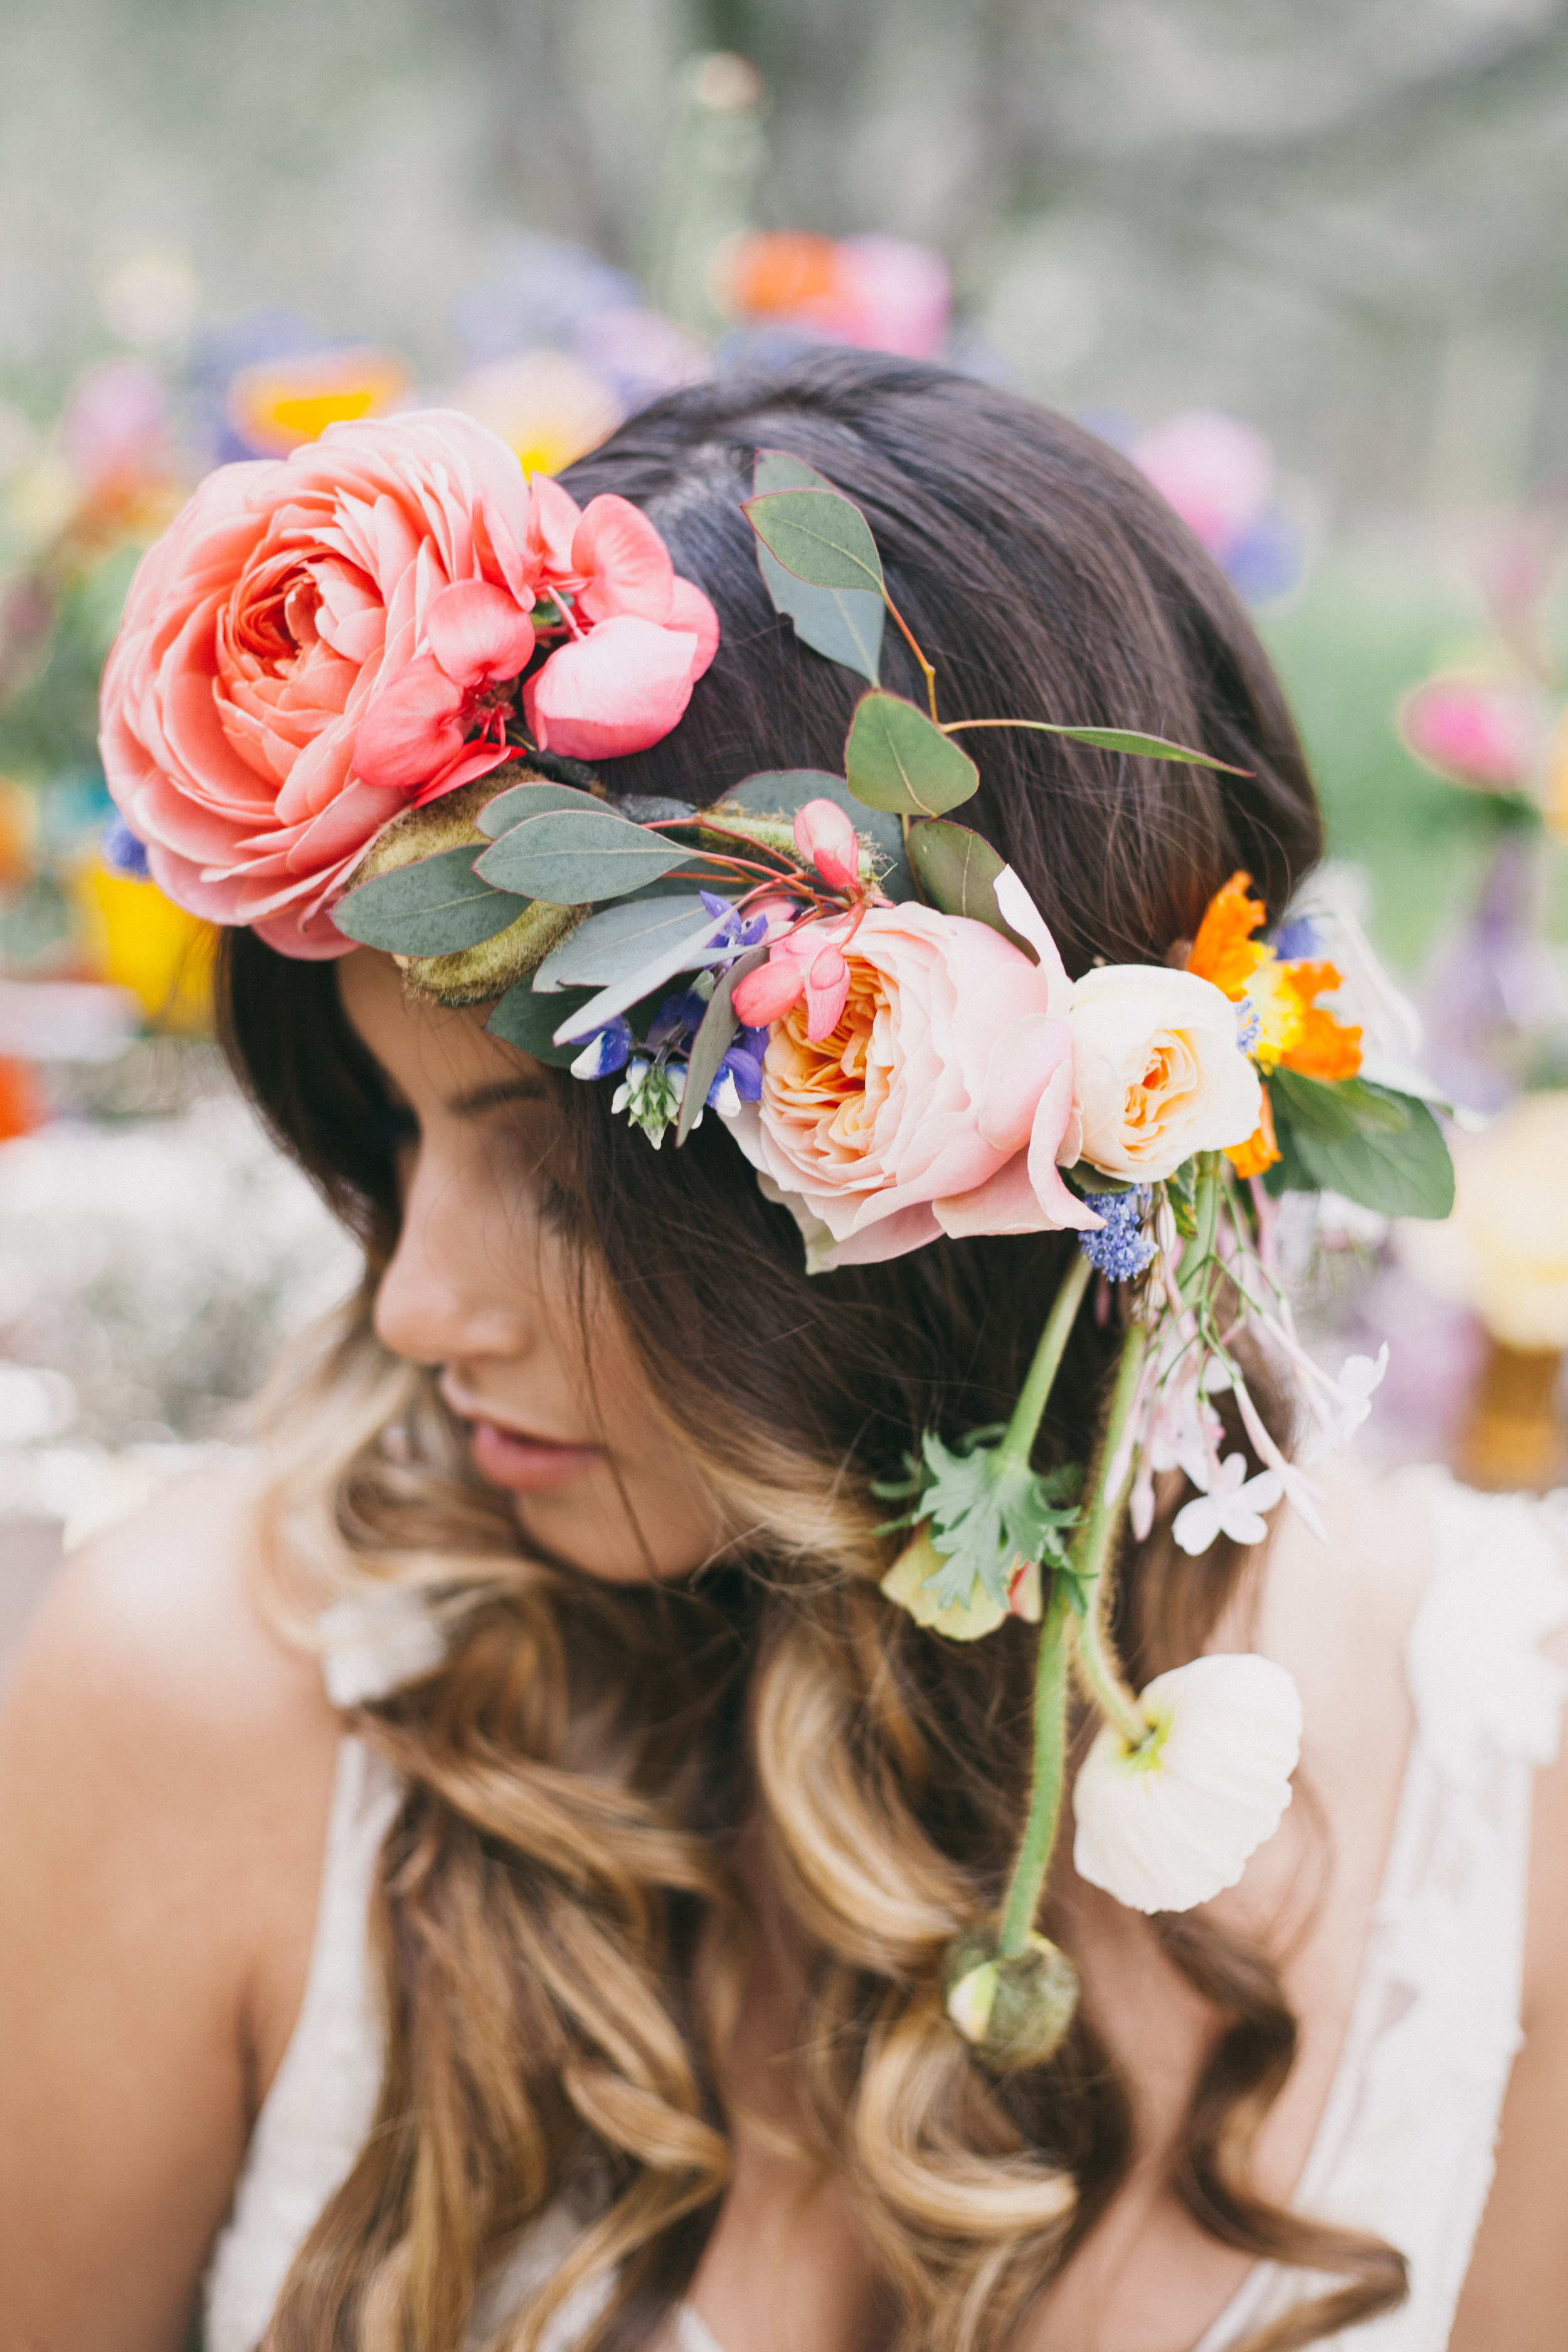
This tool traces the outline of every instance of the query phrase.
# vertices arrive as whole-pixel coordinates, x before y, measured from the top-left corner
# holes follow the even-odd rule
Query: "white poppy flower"
[[[1248,1654],[1205,1656],[1154,1678],[1140,1696],[1139,1706],[1150,1726],[1148,1738],[1134,1749],[1110,1723],[1101,1728],[1078,1777],[1072,1800],[1077,1823],[1073,1862],[1079,1875],[1130,1907],[1147,1912],[1188,1910],[1237,1883],[1248,1858],[1274,1832],[1291,1798],[1290,1777],[1299,1758],[1302,1718],[1300,1696],[1290,1675],[1272,1661]]]
[[[1236,1452],[1226,1458],[1209,1491],[1184,1507],[1173,1522],[1173,1532],[1176,1543],[1192,1557],[1206,1551],[1221,1533],[1242,1546],[1260,1542],[1268,1530],[1261,1513],[1274,1507],[1282,1498],[1284,1489],[1278,1474],[1268,1470],[1247,1480],[1246,1457]]]

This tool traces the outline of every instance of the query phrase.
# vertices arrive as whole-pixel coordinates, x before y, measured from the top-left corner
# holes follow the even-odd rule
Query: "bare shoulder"
[[[20,1686],[64,1672],[83,1708],[105,1706],[222,1734],[222,1745],[237,1747],[272,1725],[296,1731],[330,1717],[316,1661],[285,1641],[270,1622],[258,1597],[253,1476],[241,1466],[184,1480],[69,1556],[39,1612],[17,1670]]]
[[[245,1477],[200,1478],[174,1489],[71,1558],[38,1612],[0,1710],[0,2109],[15,2127],[0,2136],[0,2266],[20,2340],[108,2352],[179,2341],[210,2241],[226,2208],[258,2105],[292,2028],[307,1976],[338,1730],[314,1662],[273,1633],[254,1596],[249,1486]]]

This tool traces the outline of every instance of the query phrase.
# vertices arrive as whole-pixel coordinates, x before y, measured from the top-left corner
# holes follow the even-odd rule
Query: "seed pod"
[[[1018,2071],[1046,2063],[1060,2046],[1079,2005],[1079,1976],[1071,1959],[1046,1937],[1033,1933],[1024,1952],[1001,1955],[995,1930],[972,1931],[955,1939],[946,1954],[942,1979],[944,2005],[950,2021],[986,2064],[1001,2072]]]

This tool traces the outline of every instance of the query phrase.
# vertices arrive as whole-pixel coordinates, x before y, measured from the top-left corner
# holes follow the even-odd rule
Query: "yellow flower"
[[[173,904],[153,882],[115,873],[97,861],[79,879],[78,893],[99,978],[131,991],[139,998],[151,1023],[182,1032],[201,1031],[209,1025],[213,927]]]

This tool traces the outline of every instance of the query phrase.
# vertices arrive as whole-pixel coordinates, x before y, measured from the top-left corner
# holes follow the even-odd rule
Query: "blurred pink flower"
[[[729,259],[728,291],[731,305],[745,322],[792,325],[826,339],[927,360],[938,356],[946,341],[952,311],[952,282],[946,263],[937,251],[905,240],[871,235],[836,240],[804,231],[760,232],[740,239]]]
[[[1517,681],[1456,674],[1431,678],[1409,692],[1399,708],[1398,725],[1403,741],[1417,759],[1448,778],[1485,790],[1521,790],[1530,782],[1543,748],[1547,731],[1547,715],[1539,691]]]
[[[1198,408],[1178,413],[1138,437],[1131,451],[1134,462],[1208,549],[1221,562],[1253,530],[1268,509],[1275,488],[1275,461],[1268,441],[1253,427],[1220,411]]]
[[[121,357],[92,366],[79,378],[67,401],[60,426],[60,440],[74,472],[88,488],[96,488],[118,478],[145,473],[165,456],[166,403],[162,377],[147,362]]]

